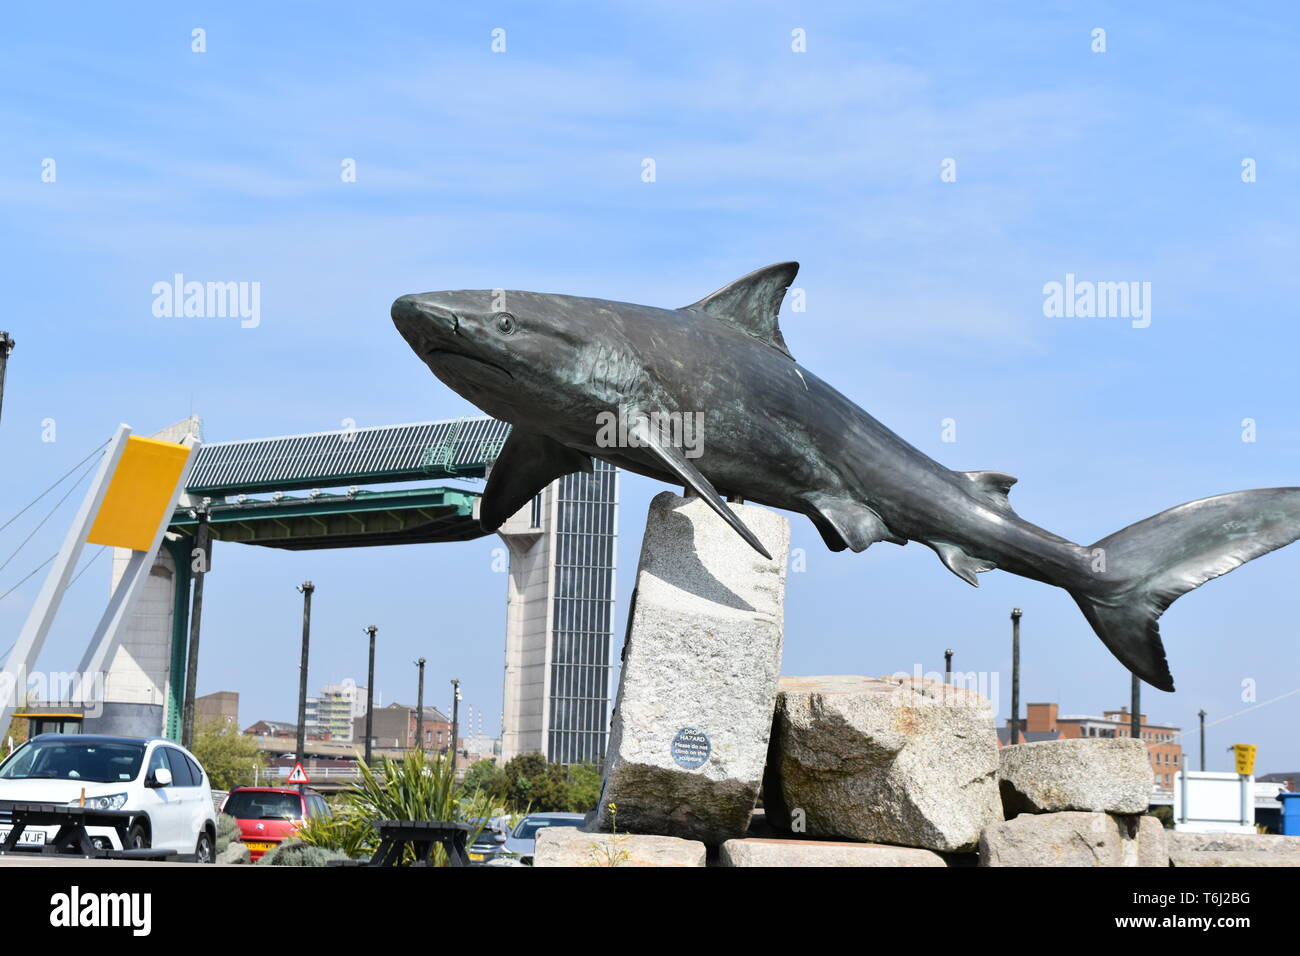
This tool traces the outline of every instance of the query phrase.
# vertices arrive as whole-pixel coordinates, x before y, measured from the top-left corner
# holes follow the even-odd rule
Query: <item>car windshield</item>
[[[230,793],[222,812],[238,819],[267,820],[297,820],[303,817],[301,797],[294,793],[287,793],[243,790]]]
[[[62,779],[104,783],[135,780],[143,760],[145,748],[143,744],[121,741],[49,741],[37,739],[28,742],[12,754],[0,767],[0,779]]]
[[[559,819],[549,818],[527,817],[518,824],[513,833],[513,837],[517,839],[535,839],[536,833],[541,829],[554,826],[567,827],[579,827],[583,822],[582,818]]]

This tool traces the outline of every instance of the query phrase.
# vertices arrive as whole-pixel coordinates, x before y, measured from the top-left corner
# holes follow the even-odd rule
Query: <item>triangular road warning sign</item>
[[[286,782],[293,784],[307,784],[310,782],[301,762],[296,762]]]

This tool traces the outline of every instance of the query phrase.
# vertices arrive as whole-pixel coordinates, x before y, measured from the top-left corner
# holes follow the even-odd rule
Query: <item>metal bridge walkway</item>
[[[483,536],[473,510],[478,494],[468,489],[437,486],[384,491],[359,490],[354,486],[455,478],[483,478],[509,433],[510,425],[487,416],[208,444],[201,448],[186,491],[190,496],[211,498],[210,523],[213,540],[298,550],[459,541]],[[170,530],[192,536],[199,521],[192,509],[177,509]],[[319,489],[349,486],[348,493],[325,494]],[[289,496],[283,492],[310,489],[310,496]]]

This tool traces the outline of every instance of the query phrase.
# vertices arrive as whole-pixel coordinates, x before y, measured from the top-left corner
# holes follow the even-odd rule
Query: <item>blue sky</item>
[[[2,521],[126,420],[145,434],[196,411],[210,441],[459,416],[473,409],[430,376],[389,324],[388,305],[400,293],[449,288],[526,288],[678,307],[765,263],[797,258],[808,307],[781,320],[793,355],[915,445],[954,469],[1000,469],[1021,478],[1011,496],[1023,517],[1085,543],[1174,504],[1230,490],[1300,484],[1295,377],[1300,154],[1293,97],[1299,17],[1289,4],[1186,4],[1151,14],[1124,4],[581,4],[369,5],[319,3],[8,7],[0,17],[0,243],[9,330],[16,337],[0,435]],[[239,689],[242,721],[293,718],[301,579],[318,583],[311,685],[364,674],[363,624],[380,625],[378,688],[385,701],[414,698],[414,657],[427,656],[432,701],[444,703],[454,675],[492,732],[500,711],[505,579],[491,570],[493,541],[307,555],[220,548],[207,592],[200,692]],[[1001,673],[1003,715],[1009,706],[1009,607],[1024,608],[1024,698],[1087,714],[1128,702],[1128,678],[1062,591],[994,571],[971,590],[918,545],[833,555],[799,516],[793,545],[807,550],[807,571],[790,575],[784,672],[794,674],[939,670],[944,647],[955,647],[959,669]],[[1201,707],[1216,721],[1300,687],[1298,549],[1267,556],[1179,601],[1161,621],[1178,693],[1146,692],[1151,717],[1192,728]],[[1229,769],[1229,743],[1258,743],[1261,771],[1300,769],[1299,694],[1216,725],[1209,739],[1209,769]],[[151,286],[179,272],[192,279],[261,282],[261,324],[153,317]],[[1152,323],[1043,316],[1043,285],[1065,277],[1152,283]],[[42,660],[51,669],[69,668],[107,590],[107,560],[80,580]],[[662,486],[624,477],[619,582],[621,631],[647,502]],[[71,502],[0,575],[0,594],[57,547]],[[40,576],[0,603],[0,634],[16,635]],[[0,561],[31,528],[21,521],[0,534]],[[343,159],[356,159],[357,182],[340,181]],[[207,52],[191,52],[193,28],[206,30]],[[491,52],[492,29],[506,30],[506,53]],[[807,53],[791,51],[793,29],[806,30]],[[1257,182],[1242,182],[1242,159],[1256,160]],[[43,159],[56,160],[57,181],[41,182]],[[955,419],[957,441],[942,442],[941,421]],[[41,442],[45,418],[57,422],[57,442]],[[656,160],[656,182],[640,179],[645,157]],[[940,181],[946,158],[956,160],[956,182]],[[1096,27],[1106,30],[1106,52],[1091,51]],[[1245,418],[1256,421],[1257,441],[1241,441]]]

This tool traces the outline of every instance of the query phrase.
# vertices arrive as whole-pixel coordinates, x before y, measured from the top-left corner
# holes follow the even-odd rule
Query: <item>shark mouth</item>
[[[433,349],[424,355],[425,362],[430,364],[447,362],[449,359],[453,364],[467,363],[491,370],[513,380],[513,375],[503,367],[482,359],[461,352],[444,349]]]

